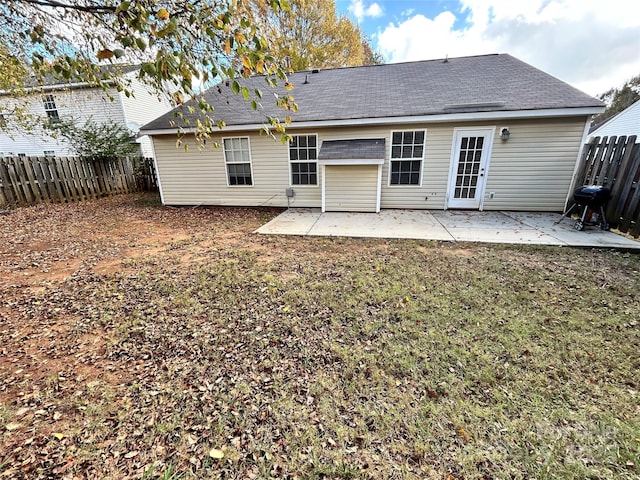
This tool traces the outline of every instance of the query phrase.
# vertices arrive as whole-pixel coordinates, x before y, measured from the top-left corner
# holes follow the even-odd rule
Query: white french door
[[[460,128],[454,130],[454,140],[452,148],[451,169],[450,171],[447,208],[481,209],[486,182],[486,176],[493,140],[495,128]]]

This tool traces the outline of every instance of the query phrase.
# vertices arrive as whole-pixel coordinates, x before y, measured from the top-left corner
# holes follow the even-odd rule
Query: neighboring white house
[[[171,110],[172,106],[169,100],[153,92],[136,78],[138,66],[123,66],[122,73],[128,80],[133,96],[129,97],[113,87],[104,89],[83,82],[65,83],[52,81],[45,84],[27,88],[27,97],[18,99],[0,94],[0,156],[68,156],[74,154],[67,142],[61,138],[51,138],[43,128],[36,126],[29,132],[19,128],[8,131],[2,127],[10,122],[9,113],[17,102],[26,107],[26,113],[54,122],[59,120],[72,121],[81,126],[89,120],[98,123],[112,121],[129,129],[133,136],[137,135],[141,126],[159,116]],[[145,136],[135,139],[141,145],[141,153],[146,156],[153,156],[153,150],[150,138]]]
[[[623,136],[628,136],[635,135],[638,137],[637,141],[640,141],[640,100],[639,100],[621,112],[612,117],[596,128],[589,133],[590,138],[596,137]]]
[[[197,149],[192,127],[184,125],[182,141],[193,148],[176,148],[175,116],[170,112],[143,127],[141,131],[153,137],[162,202],[171,205],[288,206],[320,208],[324,211],[378,211],[382,208],[562,211],[570,191],[577,162],[592,116],[605,110],[600,101],[511,56],[502,54],[382,65],[297,72],[288,77],[294,88],[290,93],[281,85],[272,90],[260,76],[238,80],[252,92],[261,88],[263,107],[255,110],[225,82],[205,92],[217,118],[227,125],[211,139],[222,147]],[[292,121],[287,130],[293,141],[284,144],[257,133],[270,117],[284,118],[289,113]],[[272,94],[282,95],[292,93],[298,106],[297,112],[286,112],[275,107]],[[197,114],[188,114],[189,103],[181,109],[194,126]]]

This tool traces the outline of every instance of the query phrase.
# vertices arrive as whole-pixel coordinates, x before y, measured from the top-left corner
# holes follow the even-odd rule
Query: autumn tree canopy
[[[236,79],[262,73],[269,85],[286,78],[286,73],[269,52],[268,37],[257,28],[246,0],[4,0],[0,5],[0,59],[2,71],[0,89],[12,93],[23,83],[21,76],[26,72],[19,67],[25,65],[34,85],[52,76],[71,82],[80,81],[103,86],[115,84],[120,91],[131,94],[126,83],[115,70],[100,68],[111,63],[140,64],[139,78],[156,91],[168,91],[175,104],[180,105],[189,97],[196,97],[198,108],[204,113],[197,129],[204,137],[218,124],[211,107],[199,93],[202,88],[224,79],[230,79],[230,87],[240,92]],[[263,6],[270,15],[279,15],[287,6],[287,0],[270,0]],[[294,104],[291,97],[276,99],[281,106],[291,109]],[[261,97],[261,91],[250,91],[250,97]]]
[[[281,64],[287,58],[292,70],[297,71],[312,68],[329,68],[380,63],[381,57],[373,51],[368,40],[362,34],[358,26],[345,16],[337,16],[335,0],[289,0],[290,10],[271,10],[268,0],[251,0],[254,21],[270,40],[270,52]]]
[[[601,124],[611,117],[622,111],[640,99],[640,74],[627,81],[621,88],[612,88],[605,92],[596,96],[607,104],[606,110],[594,118],[593,123],[595,125]]]

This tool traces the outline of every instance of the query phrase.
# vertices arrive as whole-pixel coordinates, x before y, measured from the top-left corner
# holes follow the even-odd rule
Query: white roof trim
[[[600,113],[604,111],[604,107],[583,107],[575,108],[505,111],[476,112],[398,117],[385,117],[350,119],[293,122],[286,128],[302,128],[348,126],[375,125],[404,124],[471,121],[482,120],[505,119],[558,117],[591,115]],[[242,125],[227,125],[220,130],[224,131],[258,130],[262,128],[265,124],[244,124]],[[140,130],[146,135],[176,134],[178,128],[167,128],[166,129]],[[181,133],[194,133],[196,128],[181,129]]]
[[[318,159],[317,161],[319,165],[380,165],[384,164],[384,159],[326,159],[322,160]]]

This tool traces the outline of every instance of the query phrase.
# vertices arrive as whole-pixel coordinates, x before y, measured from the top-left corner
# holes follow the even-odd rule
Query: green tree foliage
[[[15,55],[13,55],[6,44],[0,41],[0,91],[22,91],[24,87],[27,76],[27,71],[23,62]]]
[[[197,125],[198,131],[204,139],[217,126],[221,126],[201,92],[201,88],[228,79],[234,91],[239,91],[236,78],[264,73],[266,82],[273,85],[278,79],[285,80],[286,75],[269,52],[267,39],[254,23],[245,0],[5,0],[0,5],[0,44],[6,46],[11,65],[27,65],[33,82],[37,84],[52,76],[70,82],[80,81],[103,86],[113,84],[127,95],[132,94],[126,82],[116,70],[100,68],[113,63],[126,63],[140,64],[139,79],[157,91],[168,91],[176,105],[181,105],[190,97],[195,97],[197,108],[203,112]],[[287,0],[269,0],[264,9],[273,15],[287,7]],[[276,101],[284,108],[294,108],[293,97],[287,96]],[[272,126],[279,127],[279,121],[271,119]],[[15,85],[9,84],[5,90],[15,90]],[[261,97],[259,89],[250,95]]]
[[[56,124],[51,127],[59,137],[64,138],[72,148],[76,155],[90,157],[115,157],[139,155],[139,146],[134,140],[130,131],[121,125],[112,122],[101,123],[89,120],[83,125],[78,125],[72,122],[64,122]]]
[[[0,40],[0,93],[11,92],[15,95],[19,96],[25,94],[25,86],[28,77],[28,73],[25,64],[17,56],[12,53],[7,45]],[[0,131],[10,134],[15,124],[24,124],[30,127],[33,123],[33,116],[28,114],[21,106],[20,102],[4,100],[0,105]]]
[[[608,119],[627,108],[631,105],[640,100],[640,74],[627,81],[621,88],[613,88],[597,96],[601,100],[607,104],[606,110],[594,118],[593,125],[599,125]]]
[[[297,71],[312,68],[329,68],[349,66],[358,66],[370,63],[372,50],[367,39],[363,37],[359,28],[346,16],[337,16],[335,0],[289,0],[290,10],[274,10],[269,8],[268,0],[251,0],[254,15],[253,20],[270,40],[270,52],[281,64],[288,57],[291,70]],[[367,49],[370,53],[368,58],[365,52]]]

